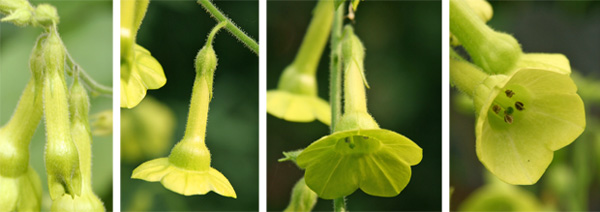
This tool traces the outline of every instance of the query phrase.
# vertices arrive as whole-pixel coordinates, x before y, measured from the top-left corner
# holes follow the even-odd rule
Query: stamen
[[[353,139],[350,137],[346,137],[345,140],[346,144],[347,142],[349,146],[349,148],[353,149],[355,146]]]
[[[521,102],[517,101],[515,104],[515,108],[520,111],[524,110],[525,108],[524,109],[524,104]]]
[[[509,124],[512,124],[513,122],[513,117],[510,115],[505,115],[504,117],[504,121]]]
[[[501,108],[500,106],[496,105],[495,104],[492,108],[493,112],[497,114],[500,112]]]
[[[511,90],[506,90],[505,93],[507,97],[511,98],[515,93]]]
[[[364,138],[365,140],[370,138],[367,136],[363,136],[363,140]]]

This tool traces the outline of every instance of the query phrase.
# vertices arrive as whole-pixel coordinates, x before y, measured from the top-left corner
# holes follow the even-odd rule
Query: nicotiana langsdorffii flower
[[[331,111],[328,103],[322,99],[318,97],[316,74],[318,63],[324,49],[332,25],[334,10],[333,1],[325,0],[320,0],[315,8],[313,17],[306,34],[294,61],[289,66],[285,68],[280,78],[277,89],[267,91],[267,112],[274,116],[288,121],[299,122],[310,122],[316,119],[328,125],[331,123]]]
[[[29,145],[33,135],[42,117],[42,102],[43,74],[42,44],[46,41],[47,34],[43,34],[38,39],[30,57],[30,67],[32,75],[23,92],[13,115],[8,122],[0,128],[0,206],[1,210],[12,211],[39,211],[41,207],[42,191],[41,182],[37,173],[29,164]]]
[[[43,68],[44,72],[43,103],[47,139],[45,153],[45,162],[48,179],[48,184],[51,198],[54,200],[66,194],[73,197],[81,194],[82,180],[78,150],[72,138],[69,113],[68,96],[64,73],[65,57],[65,50],[59,36],[55,24],[50,30],[48,37],[43,44],[43,54],[44,64]]]
[[[509,75],[487,75],[473,65],[459,59],[451,59],[451,78],[456,86],[473,98],[477,116],[476,129],[476,147],[478,157],[487,169],[505,182],[512,184],[523,184],[527,185],[536,183],[545,171],[553,158],[553,152],[573,142],[583,131],[585,127],[585,113],[582,100],[576,93],[577,88],[567,73],[550,70],[530,68],[524,68],[516,70]]]
[[[381,129],[367,110],[365,86],[365,77],[363,72],[364,48],[361,42],[354,34],[351,26],[347,26],[344,31],[343,49],[344,67],[344,112],[335,128],[333,133],[314,142],[301,152],[297,159],[297,164],[302,168],[306,169],[305,176],[306,184],[323,199],[334,199],[349,195],[359,188],[369,195],[388,197],[396,196],[404,189],[411,177],[411,170],[410,166],[418,164],[422,158],[422,149],[412,141],[404,136],[389,130]]]
[[[182,140],[176,144],[168,158],[159,158],[144,163],[138,167],[133,171],[132,178],[142,179],[153,182],[158,180],[168,189],[187,196],[192,195],[202,195],[207,193],[213,191],[223,196],[235,198],[237,197],[233,188],[225,176],[215,169],[210,166],[211,162],[211,155],[205,143],[205,135],[209,103],[212,97],[212,87],[213,77],[217,64],[217,58],[212,46],[212,40],[217,31],[228,23],[226,22],[220,22],[211,32],[204,47],[199,52],[196,58],[196,75],[185,134]]]
[[[488,182],[487,184],[471,193],[458,208],[458,211],[540,211],[547,210],[536,197],[533,193],[521,187],[507,184],[495,178],[491,176],[486,177]]]
[[[486,25],[463,0],[451,0],[451,31],[459,39],[473,61],[475,65],[464,60],[453,51],[450,64],[451,79],[454,85],[473,99],[477,116],[476,129],[476,146],[478,158],[489,171],[507,183],[527,185],[537,183],[553,159],[553,152],[573,142],[585,129],[585,113],[583,103],[577,92],[577,88],[570,76],[571,70],[568,59],[563,54],[523,53],[517,41],[510,35],[495,31]]]
[[[291,195],[290,202],[284,211],[285,212],[307,211],[311,211],[316,203],[318,198],[317,194],[308,187],[305,182],[305,178],[301,178],[294,186],[293,190]]]
[[[82,179],[82,186],[81,195],[76,196],[64,195],[59,197],[52,202],[51,211],[93,211],[98,212],[105,211],[103,204],[99,198],[94,193],[92,189],[91,174],[91,156],[92,158],[91,145],[92,142],[88,116],[89,112],[89,98],[85,89],[79,81],[78,73],[77,70],[74,74],[74,81],[70,89],[69,104],[69,109],[71,117],[71,123],[72,137],[78,151],[80,158],[80,164]]]
[[[139,104],[145,96],[148,89],[157,89],[163,86],[166,82],[166,78],[162,67],[158,61],[151,55],[149,51],[136,43],[136,36],[147,9],[149,2],[148,0],[123,0],[121,3],[121,55],[121,107],[132,108]]]

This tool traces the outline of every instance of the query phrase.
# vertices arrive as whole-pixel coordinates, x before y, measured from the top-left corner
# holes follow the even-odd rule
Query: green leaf
[[[299,155],[297,161],[299,166],[306,169],[305,177],[307,185],[323,199],[333,199],[349,195],[359,188],[369,195],[387,197],[397,196],[407,185],[411,175],[410,166],[418,164],[422,158],[422,149],[408,138],[392,131],[381,129],[373,129],[369,130],[352,130],[333,133],[314,142]]]

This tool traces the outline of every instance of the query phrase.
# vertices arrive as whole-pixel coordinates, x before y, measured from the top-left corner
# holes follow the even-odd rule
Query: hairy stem
[[[346,210],[345,197],[342,197],[334,199],[334,211],[337,212],[344,212],[348,210]]]
[[[244,32],[238,27],[236,26],[234,22],[222,13],[219,9],[214,6],[210,0],[198,0],[197,2],[204,7],[206,11],[210,13],[218,22],[222,22],[227,21],[226,29],[240,41],[244,44],[253,52],[257,55],[259,51],[259,47],[258,43]]]
[[[341,114],[341,97],[342,77],[341,79],[342,69],[341,63],[342,57],[342,49],[341,45],[342,35],[342,30],[344,15],[344,2],[335,11],[331,32],[331,43],[330,86],[330,98],[331,112],[332,116],[331,119],[330,132],[333,133]],[[334,211],[339,212],[346,211],[345,196],[334,200]]]
[[[332,134],[338,121],[341,115],[341,75],[342,71],[341,60],[341,49],[342,29],[344,13],[344,9],[343,5],[337,9],[335,13],[332,28],[330,44],[331,43],[330,70],[330,91],[331,119],[331,123],[330,130]]]
[[[67,52],[65,47],[66,56],[67,54],[66,60],[68,68],[66,68],[67,73],[72,76],[74,70],[76,70],[80,73],[78,75],[81,80],[90,88],[92,92],[96,92],[100,94],[111,95],[112,95],[112,88],[108,86],[104,85],[101,84],[97,82],[82,69],[80,65],[75,62],[71,55]]]

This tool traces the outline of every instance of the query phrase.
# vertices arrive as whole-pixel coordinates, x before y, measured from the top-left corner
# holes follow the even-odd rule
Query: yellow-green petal
[[[310,122],[316,119],[328,125],[331,123],[331,113],[329,105],[327,102],[317,96],[300,94],[297,94],[282,90],[271,90],[267,92],[267,112],[274,116],[288,121],[299,122]]]
[[[140,179],[152,182],[160,181],[166,188],[177,193],[188,196],[193,195],[203,195],[211,191],[213,191],[223,196],[237,198],[235,191],[225,176],[215,169],[211,168],[207,171],[197,171],[184,169],[177,167],[170,163],[168,158],[159,158],[144,163],[136,168],[133,172],[132,178],[136,179]]]
[[[535,53],[526,53],[521,56],[520,60],[517,64],[516,68],[540,69],[554,71],[558,73],[567,74],[567,75],[571,73],[571,69],[569,61],[563,54],[557,54]]]
[[[476,145],[478,157],[487,169],[503,181],[512,184],[527,185],[536,183],[543,174],[552,160],[553,152],[573,142],[583,131],[585,127],[585,112],[582,100],[576,93],[577,88],[569,76],[555,71],[534,69],[520,69],[496,86],[488,86],[489,100],[481,105],[476,126]],[[501,108],[497,114],[493,109],[497,105],[504,108],[513,107],[510,121],[506,120],[506,114]],[[523,109],[518,111],[512,101],[523,103]],[[507,92],[514,93],[509,98]],[[486,92],[478,92],[482,94]]]
[[[410,166],[418,164],[422,158],[422,149],[408,138],[392,131],[381,129],[372,129],[368,130],[352,130],[333,133],[314,142],[301,152],[297,159],[298,166],[306,169],[305,178],[306,184],[322,198],[327,199],[333,199],[349,195],[359,188],[368,194],[375,196],[390,197],[398,195],[406,186],[411,176]]]
[[[126,62],[121,64],[121,107],[132,108],[138,105],[145,96],[147,89],[157,89],[163,86],[166,82],[166,78],[162,67],[158,61],[151,55],[149,51],[135,43],[135,54],[133,62],[130,63]]]

